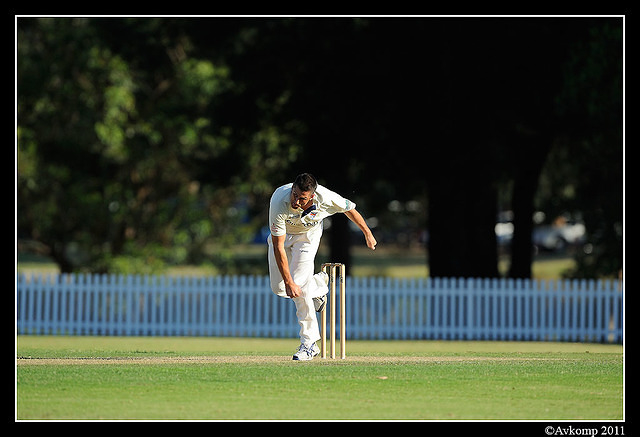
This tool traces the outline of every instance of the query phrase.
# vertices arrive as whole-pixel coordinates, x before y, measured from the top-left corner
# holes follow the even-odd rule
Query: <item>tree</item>
[[[429,262],[432,276],[498,276],[494,225],[502,186],[511,185],[516,228],[510,276],[530,277],[532,213],[534,208],[547,207],[571,184],[573,208],[584,211],[596,250],[580,265],[594,272],[619,268],[621,232],[619,177],[621,134],[621,56],[619,20],[474,18],[446,18],[232,18],[18,19],[18,235],[44,242],[64,271],[82,268],[103,271],[121,268],[139,257],[144,261],[133,268],[147,268],[161,262],[199,262],[235,243],[245,241],[265,223],[269,197],[277,185],[294,179],[297,172],[308,171],[364,208],[364,216],[375,215],[392,200],[424,199],[429,233]],[[337,216],[330,237],[332,259],[350,263],[348,222]],[[559,164],[548,160],[558,156],[578,157]]]
[[[265,118],[252,121],[259,128],[243,128],[242,124],[227,125],[219,106],[237,92],[224,64],[201,58],[184,30],[185,22],[141,19],[20,19],[18,31],[18,235],[44,242],[63,272],[81,269],[104,271],[127,268],[148,271],[168,260],[182,262],[213,240],[227,245],[250,237],[243,222],[252,199],[270,189],[263,179],[276,165],[269,166],[265,156],[278,150],[295,158],[295,147]]]
[[[540,207],[557,215],[569,212],[580,214],[588,233],[586,249],[576,254],[577,269],[569,274],[573,277],[619,277],[623,263],[623,160],[624,156],[623,121],[623,38],[621,17],[611,19],[589,21],[580,35],[572,41],[571,50],[562,69],[563,86],[557,97],[555,111],[559,124],[553,150],[547,162],[543,177],[543,186],[536,199]]]

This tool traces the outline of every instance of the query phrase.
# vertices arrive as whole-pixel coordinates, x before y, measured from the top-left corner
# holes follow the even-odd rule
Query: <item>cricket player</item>
[[[272,291],[279,296],[292,299],[296,307],[296,314],[300,328],[299,332],[301,343],[292,360],[310,360],[320,352],[316,342],[321,338],[315,312],[321,310],[326,303],[326,295],[328,291],[328,275],[323,272],[314,274],[314,261],[323,231],[322,223],[323,219],[337,213],[343,213],[358,226],[363,233],[368,247],[374,251],[377,243],[371,231],[353,202],[318,184],[312,174],[302,173],[292,182],[276,189],[270,200],[269,217],[270,234],[267,239],[269,272]]]

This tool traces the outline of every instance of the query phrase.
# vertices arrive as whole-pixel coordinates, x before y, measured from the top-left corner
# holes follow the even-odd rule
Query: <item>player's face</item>
[[[306,209],[312,201],[313,197],[313,192],[309,191],[301,191],[297,186],[293,186],[291,193],[291,204],[292,208],[297,209],[299,208]]]

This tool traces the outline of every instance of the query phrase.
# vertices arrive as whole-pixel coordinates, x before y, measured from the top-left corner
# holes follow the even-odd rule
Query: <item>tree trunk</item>
[[[495,227],[497,196],[493,182],[492,166],[481,155],[487,152],[481,147],[470,145],[474,139],[464,136],[458,137],[458,144],[448,144],[440,149],[449,151],[437,155],[433,160],[428,176],[428,211],[429,242],[428,244],[430,277],[498,277]]]
[[[514,185],[511,204],[514,215],[514,230],[511,248],[511,263],[508,276],[512,278],[532,278],[533,251],[532,236],[533,228],[534,198],[536,193],[541,172],[551,147],[551,139],[546,136],[537,136],[531,137],[525,137],[522,143],[522,150],[519,156],[517,170],[514,177]]]
[[[344,263],[349,273],[351,265],[351,247],[349,227],[349,219],[343,214],[336,214],[331,217],[332,223],[329,238],[330,251],[329,262]]]

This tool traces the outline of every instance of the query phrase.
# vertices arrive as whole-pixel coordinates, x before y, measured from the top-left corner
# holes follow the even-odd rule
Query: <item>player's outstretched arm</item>
[[[363,233],[367,245],[371,250],[375,250],[377,242],[366,222],[360,213],[355,209],[351,209],[353,210],[346,211],[345,214],[352,222],[354,222]]]

